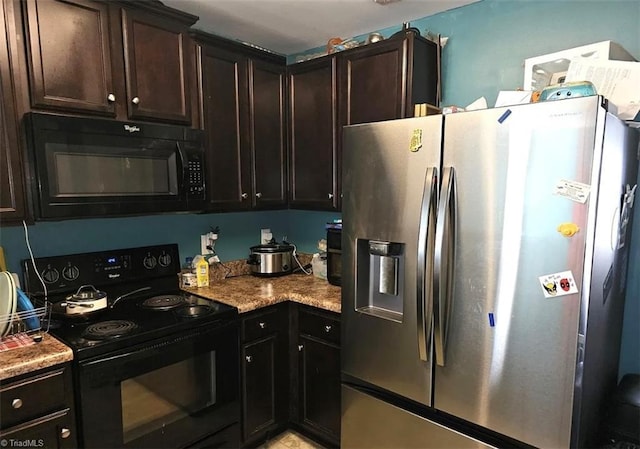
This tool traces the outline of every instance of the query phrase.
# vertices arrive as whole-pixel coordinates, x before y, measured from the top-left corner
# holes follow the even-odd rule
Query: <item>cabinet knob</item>
[[[328,199],[333,199],[334,195],[331,193],[328,194]]]
[[[248,194],[247,193],[243,193],[242,192],[241,197],[243,200],[248,198]]]
[[[138,98],[137,96],[135,97],[131,100],[134,105],[138,105],[140,102],[139,96]]]
[[[113,93],[109,93],[111,94],[108,94],[107,98],[108,102],[112,103],[115,102],[116,98],[114,94]]]
[[[299,344],[298,346],[298,350],[299,352],[303,350],[304,346],[305,345]]]
[[[71,433],[70,429],[66,428],[62,428],[60,434],[61,438],[64,439],[69,438],[71,434]]]
[[[258,198],[261,198],[262,196],[263,195],[259,192],[257,192],[255,196]]]
[[[324,330],[325,328],[325,332],[327,332],[327,333],[331,331],[332,327],[331,325],[325,325]]]
[[[265,322],[261,322],[260,321],[259,326],[261,329],[265,329],[266,328],[266,324]]]
[[[15,400],[14,398],[11,404],[14,409],[18,409],[22,407],[23,403],[23,402],[21,399],[17,398]]]
[[[245,358],[247,362],[247,363],[251,363],[252,361],[252,356],[249,355],[245,357]]]

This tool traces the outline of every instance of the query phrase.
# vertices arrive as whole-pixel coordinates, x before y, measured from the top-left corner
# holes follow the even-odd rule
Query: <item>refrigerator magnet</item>
[[[409,150],[412,152],[416,152],[420,150],[422,146],[422,129],[417,128],[413,130],[412,136],[410,141]]]
[[[584,204],[587,200],[590,192],[590,185],[581,183],[580,182],[563,179],[561,179],[556,185],[554,194],[562,196],[571,200],[577,202]]]
[[[573,276],[571,270],[562,272],[545,275],[538,278],[542,288],[545,297],[550,298],[572,294],[579,293]]]

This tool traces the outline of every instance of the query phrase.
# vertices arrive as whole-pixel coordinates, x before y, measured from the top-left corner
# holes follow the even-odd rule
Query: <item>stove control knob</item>
[[[79,275],[80,271],[78,267],[74,265],[69,265],[62,270],[62,275],[65,280],[69,281],[73,281],[77,279]]]
[[[148,254],[145,258],[144,257],[143,264],[146,269],[152,269],[156,267],[157,261],[156,257],[152,255]]]
[[[60,274],[57,269],[54,268],[50,266],[48,266],[41,274],[45,282],[49,284],[52,284],[58,281]]]
[[[158,259],[159,264],[163,267],[168,267],[171,263],[172,259],[170,255],[165,253],[163,253]]]
[[[70,429],[66,428],[62,428],[60,434],[60,435],[62,439],[66,439],[70,437],[71,433]]]

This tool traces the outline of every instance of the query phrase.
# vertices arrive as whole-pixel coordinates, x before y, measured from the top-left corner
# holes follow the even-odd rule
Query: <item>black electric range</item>
[[[74,350],[75,360],[82,360],[130,347],[202,326],[214,326],[219,323],[237,319],[237,309],[218,302],[186,293],[179,289],[180,260],[176,244],[163,245],[49,257],[34,259],[40,278],[36,273],[31,260],[22,260],[26,291],[30,297],[40,300],[45,298],[42,280],[47,287],[46,299],[50,303],[52,311],[49,322],[42,325],[49,328],[49,332]],[[91,310],[77,314],[68,314],[64,302],[67,296],[77,292],[81,286],[91,286],[106,293],[108,306],[96,311]]]

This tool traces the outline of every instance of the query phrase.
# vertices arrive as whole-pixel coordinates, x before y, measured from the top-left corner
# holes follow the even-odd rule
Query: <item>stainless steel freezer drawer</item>
[[[341,449],[351,448],[404,449],[469,449],[488,448],[492,447],[448,428],[366,394],[343,384],[342,389],[342,412]]]

